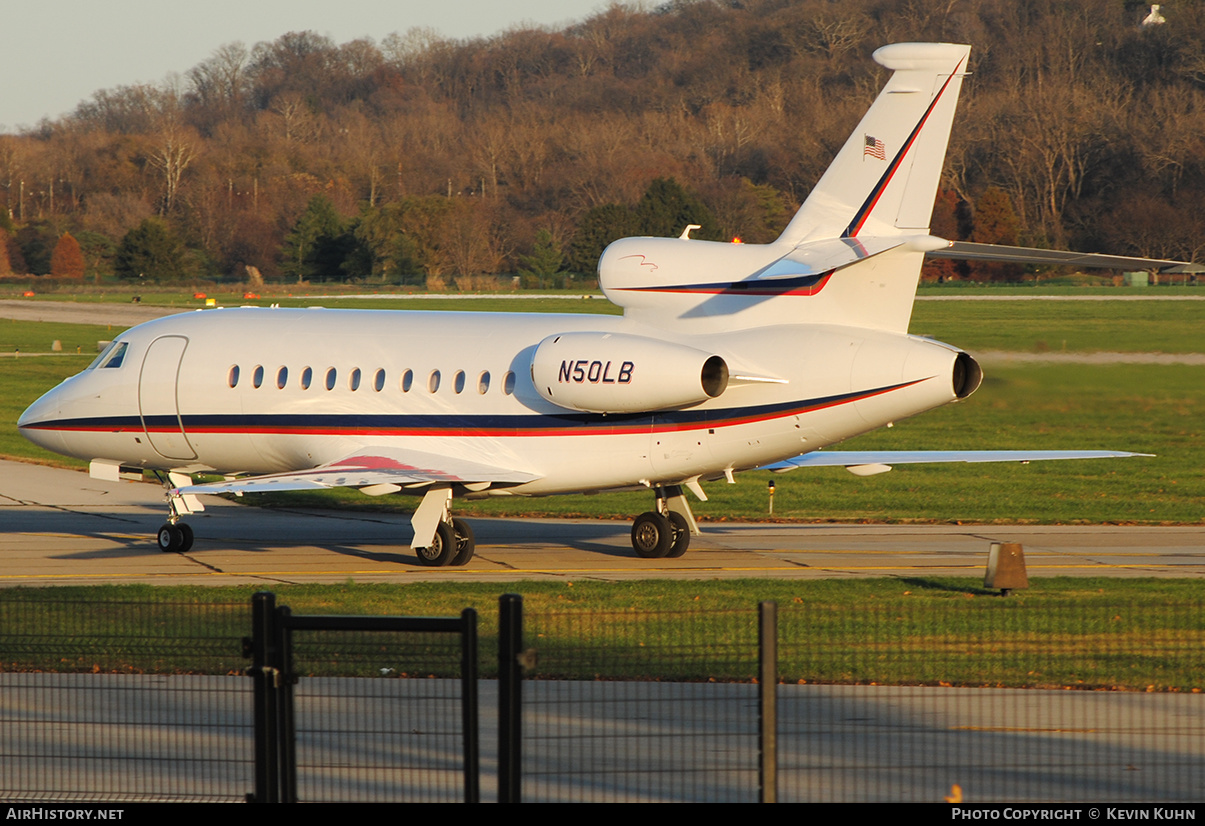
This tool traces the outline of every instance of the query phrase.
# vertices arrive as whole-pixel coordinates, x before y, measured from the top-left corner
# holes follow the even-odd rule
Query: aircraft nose
[[[53,428],[53,423],[59,418],[60,404],[55,390],[51,390],[28,407],[20,416],[17,423],[18,429],[22,436],[34,443],[49,450],[60,453],[64,452],[64,443],[60,432]]]

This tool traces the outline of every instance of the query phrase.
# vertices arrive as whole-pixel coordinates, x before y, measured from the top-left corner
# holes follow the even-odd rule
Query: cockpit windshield
[[[128,342],[115,341],[109,344],[88,367],[89,370],[96,368],[117,368],[121,367],[128,348]]]

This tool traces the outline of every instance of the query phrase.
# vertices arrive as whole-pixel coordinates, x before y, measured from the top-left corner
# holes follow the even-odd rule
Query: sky
[[[0,132],[10,132],[67,114],[97,90],[139,83],[158,83],[172,73],[182,74],[207,58],[221,45],[240,40],[249,47],[292,31],[314,30],[339,44],[366,36],[378,42],[394,31],[403,32],[412,27],[429,27],[452,39],[491,35],[521,24],[550,25],[559,29],[610,6],[609,0],[186,0],[0,0],[5,19],[0,28],[0,52],[4,57],[8,82],[0,96]]]

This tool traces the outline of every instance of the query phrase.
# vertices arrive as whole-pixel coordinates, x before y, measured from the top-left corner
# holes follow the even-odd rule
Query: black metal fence
[[[71,602],[45,599],[36,593],[26,598],[0,600],[0,796],[5,800],[182,801],[241,801],[251,787],[253,773],[251,683],[244,677],[240,641],[251,625],[249,605],[156,604],[108,601]]]
[[[499,726],[482,731],[482,798],[533,801],[938,801],[961,794],[966,802],[1196,800],[1205,798],[1205,611],[1200,604],[1100,605],[1055,618],[1007,601],[822,610],[791,605],[761,629],[757,611],[528,613],[517,598],[504,598],[495,667],[492,616],[483,621],[490,646],[475,658],[447,628],[404,626],[398,617],[370,630],[371,618],[292,617],[284,608],[280,628],[262,632],[275,652],[249,662],[252,612],[247,605],[171,605],[118,602],[68,603],[39,599],[0,599],[0,797],[7,800],[241,800],[257,786],[253,708],[265,709],[252,688],[288,687],[293,723],[273,710],[277,741],[295,744],[268,772],[285,800],[472,800],[469,783],[479,774],[465,737],[477,732],[474,669],[483,664],[482,706],[499,708]],[[768,656],[778,678],[759,676],[759,656]],[[297,766],[291,782],[279,761]]]
[[[255,624],[248,652],[253,664],[247,672],[255,681],[257,783],[253,799],[262,802],[475,802],[479,801],[478,660],[476,611],[467,608],[459,618],[294,615],[287,607],[276,607],[273,594],[259,593],[253,599]]]

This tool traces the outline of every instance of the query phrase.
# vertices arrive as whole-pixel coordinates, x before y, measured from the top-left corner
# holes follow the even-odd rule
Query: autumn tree
[[[5,246],[4,259],[7,264],[9,272],[16,274],[27,274],[29,270],[20,247],[14,235],[0,231],[0,242]]]
[[[960,228],[958,218],[961,200],[956,192],[949,190],[940,190],[937,195],[930,222],[930,233],[937,237],[952,241],[966,240]],[[922,273],[923,278],[940,282],[958,279],[967,276],[965,262],[942,258],[927,258],[924,263]]]
[[[57,277],[82,279],[85,272],[85,261],[80,245],[70,233],[64,233],[56,244],[51,257],[50,268],[50,274]]]
[[[998,187],[990,187],[976,200],[970,241],[979,243],[1012,246],[1018,243],[1019,223],[1008,194]],[[1020,265],[1010,263],[988,262],[971,262],[970,270],[972,278],[989,281],[1018,281],[1023,270]]]

